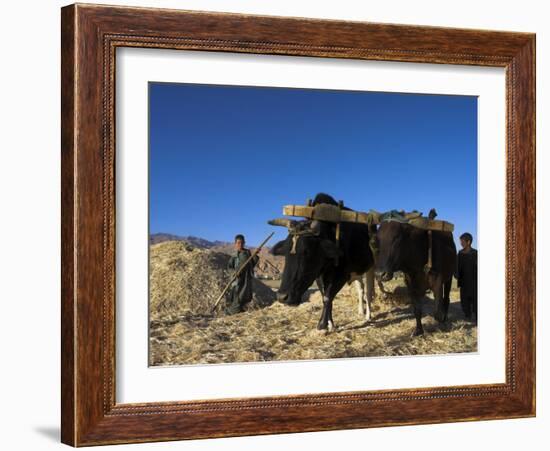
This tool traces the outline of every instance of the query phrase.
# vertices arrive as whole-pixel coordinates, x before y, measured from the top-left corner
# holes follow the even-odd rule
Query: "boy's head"
[[[460,237],[460,242],[463,249],[470,248],[473,240],[473,238],[471,234],[466,232],[467,233],[463,233]]]
[[[245,240],[244,236],[242,234],[238,234],[235,236],[234,243],[235,249],[239,251],[243,249],[244,248]]]

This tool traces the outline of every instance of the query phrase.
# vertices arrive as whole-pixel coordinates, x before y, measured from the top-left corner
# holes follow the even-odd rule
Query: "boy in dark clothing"
[[[462,309],[466,318],[470,320],[475,317],[477,323],[477,250],[472,247],[473,236],[469,233],[465,233],[460,236],[460,240],[462,247],[458,254],[457,265],[457,272],[456,276],[460,290],[460,298]]]
[[[234,281],[227,295],[225,313],[232,314],[238,313],[244,310],[244,306],[252,300],[252,286],[254,275],[253,269],[260,257],[257,254],[247,265],[247,266]],[[250,250],[244,247],[245,239],[243,235],[239,234],[235,238],[235,242],[234,246],[236,251],[235,255],[228,260],[227,269],[237,271],[251,255]]]

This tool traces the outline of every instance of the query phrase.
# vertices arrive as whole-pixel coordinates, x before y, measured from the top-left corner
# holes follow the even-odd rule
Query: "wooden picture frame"
[[[156,441],[462,421],[526,417],[535,416],[535,34],[523,33],[260,16],[219,13],[75,4],[62,8],[61,36],[62,40],[62,251],[61,442],[75,446]],[[506,71],[506,383],[501,384],[460,386],[338,393],[322,393],[293,396],[122,404],[115,400],[115,189],[114,166],[115,156],[114,127],[115,49],[119,47],[140,47],[393,61],[504,67]]]

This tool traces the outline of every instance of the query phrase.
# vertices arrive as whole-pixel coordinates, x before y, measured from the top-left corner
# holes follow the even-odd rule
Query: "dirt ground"
[[[322,300],[318,290],[311,290],[308,300],[300,305],[293,307],[276,302],[262,309],[253,309],[233,316],[197,315],[188,314],[175,317],[152,320],[150,324],[150,366],[169,365],[269,361],[325,359],[359,357],[457,353],[477,351],[477,327],[463,317],[458,299],[458,291],[454,288],[451,292],[451,302],[448,322],[440,326],[431,316],[435,305],[430,292],[423,302],[424,311],[423,322],[425,334],[419,337],[410,337],[416,323],[405,293],[403,279],[395,279],[385,284],[386,290],[394,293],[387,297],[378,292],[372,307],[371,321],[367,322],[358,314],[356,297],[353,290],[346,286],[336,298],[333,305],[333,317],[336,327],[334,332],[317,331],[316,325],[322,311]]]

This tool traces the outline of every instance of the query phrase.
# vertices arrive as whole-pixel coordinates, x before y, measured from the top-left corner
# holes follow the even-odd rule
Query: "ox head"
[[[314,220],[294,221],[287,219],[277,219],[268,222],[272,225],[284,226],[288,228],[288,235],[286,239],[275,244],[271,250],[272,254],[286,257],[280,286],[277,295],[278,301],[291,305],[296,305],[300,303],[303,295],[328,265],[333,264],[339,253],[338,245],[330,239],[331,225]]]
[[[394,272],[405,269],[409,252],[408,239],[408,235],[410,227],[406,224],[396,221],[381,222],[378,228],[376,235],[378,249],[378,253],[376,261],[376,271],[382,281],[388,281],[392,279]]]

